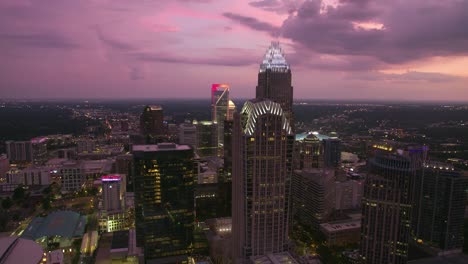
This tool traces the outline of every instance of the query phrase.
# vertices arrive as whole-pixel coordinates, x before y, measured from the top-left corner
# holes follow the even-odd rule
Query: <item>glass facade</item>
[[[196,178],[193,157],[193,149],[186,145],[178,145],[169,143],[154,145],[134,146],[135,204],[137,244],[144,247],[145,259],[152,259],[189,254],[192,250],[194,221],[194,185]]]

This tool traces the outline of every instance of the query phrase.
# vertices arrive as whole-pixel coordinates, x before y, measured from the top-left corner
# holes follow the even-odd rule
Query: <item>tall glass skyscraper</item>
[[[229,86],[226,84],[213,84],[211,92],[212,100],[212,121],[217,124],[217,133],[218,155],[223,155],[224,139],[224,121],[230,116],[229,112],[230,108],[229,105],[230,101],[229,98]]]
[[[288,251],[288,235],[290,204],[290,195],[292,171],[292,158],[294,135],[286,113],[282,109],[280,104],[267,100],[253,100],[245,103],[240,114],[235,114],[232,139],[233,143],[233,170],[232,189],[233,201],[232,205],[233,259],[235,263],[244,263],[252,257]]]
[[[137,244],[144,247],[144,252],[146,260],[165,258],[168,263],[184,263],[192,249],[194,222],[194,184],[195,180],[194,155],[193,149],[187,145],[177,145],[173,143],[161,143],[156,145],[139,145],[133,146],[133,158],[135,181],[135,209]]]
[[[415,198],[413,212],[413,232],[414,238],[418,244],[425,245],[435,250],[437,254],[441,255],[446,254],[461,253],[463,246],[463,224],[464,220],[466,196],[465,189],[468,185],[468,175],[464,175],[463,171],[456,170],[452,165],[436,162],[427,162],[424,166],[423,173],[418,175],[414,188]]]
[[[269,99],[275,102],[279,103],[290,123],[294,127],[293,111],[292,110],[293,97],[292,76],[290,66],[287,62],[284,54],[278,42],[272,42],[265,54],[258,73],[258,83],[256,89],[256,99]]]
[[[415,179],[421,171],[425,149],[416,147],[408,147],[404,149],[396,149],[392,146],[382,145],[374,145],[371,156],[368,161],[368,173],[365,182],[362,209],[363,215],[361,229],[361,254],[363,263],[369,264],[392,263],[406,263],[408,256],[408,244],[410,236],[413,193],[411,191]]]
[[[162,106],[154,105],[144,107],[143,112],[140,117],[140,129],[141,133],[145,136],[147,143],[151,143],[160,142],[160,138],[165,134],[164,119],[163,110]]]

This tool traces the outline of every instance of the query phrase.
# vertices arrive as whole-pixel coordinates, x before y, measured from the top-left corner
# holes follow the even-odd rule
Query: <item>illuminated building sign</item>
[[[118,175],[105,175],[107,176],[102,176],[102,182],[111,182],[120,181],[121,179],[122,178]]]

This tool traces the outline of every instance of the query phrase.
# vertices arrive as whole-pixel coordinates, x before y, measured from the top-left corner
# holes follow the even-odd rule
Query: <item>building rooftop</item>
[[[151,111],[155,111],[162,110],[162,107],[159,105],[149,105],[148,107]]]
[[[468,263],[468,255],[464,255],[460,254],[461,255],[455,255],[443,257],[443,256],[427,258],[410,261],[408,261],[408,264],[463,264]]]
[[[315,138],[321,141],[325,139],[328,139],[333,138],[326,135],[321,134],[315,131],[308,131],[310,132],[305,132],[297,134],[296,135],[295,140],[297,141],[301,141],[307,138]]]
[[[266,71],[268,69],[278,70],[282,71],[286,71],[290,69],[290,67],[286,60],[285,56],[280,46],[279,42],[272,42],[270,46],[268,48],[265,54],[262,62],[260,66],[260,72]]]
[[[173,143],[159,143],[161,144],[153,145],[137,145],[133,146],[132,150],[134,151],[147,152],[164,151],[183,150],[188,150],[193,149],[188,145],[180,145]]]
[[[35,242],[30,240],[24,239],[14,236],[10,237],[4,237],[0,238],[0,263],[39,263],[44,258],[44,254],[43,250],[41,246]]]
[[[288,252],[285,252],[281,253],[271,254],[260,256],[251,257],[251,259],[252,263],[259,264],[296,264],[298,263]]]
[[[324,223],[320,225],[321,229],[325,230],[330,233],[335,232],[344,231],[354,229],[360,229],[361,225],[361,220],[359,219],[354,219],[352,220],[340,221],[338,222]]]
[[[257,118],[261,115],[268,113],[269,114],[277,115],[282,117],[282,129],[286,131],[287,134],[292,134],[292,129],[289,121],[285,115],[283,110],[280,104],[269,100],[258,100],[254,99],[245,103],[241,111],[241,115],[247,115],[247,119],[243,125],[243,129],[245,134],[250,135],[254,135],[255,127],[257,123]]]
[[[58,236],[67,238],[80,237],[83,235],[85,228],[86,222],[86,216],[82,216],[78,213],[71,211],[57,211],[51,213],[46,217],[37,217],[33,219],[29,225],[25,230],[22,235],[23,239],[24,238],[35,240],[43,237]]]
[[[129,247],[129,231],[127,230],[125,231],[119,231],[113,232],[112,240],[111,245],[111,250],[120,249],[128,249]]]

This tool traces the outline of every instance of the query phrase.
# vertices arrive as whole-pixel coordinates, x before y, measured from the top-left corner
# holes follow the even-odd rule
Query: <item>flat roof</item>
[[[0,238],[0,263],[38,263],[42,260],[44,252],[41,246],[35,242],[30,240],[24,239],[14,236],[10,237],[6,237]]]
[[[251,261],[256,264],[297,264],[298,262],[287,252],[281,252],[283,253],[267,254],[267,255],[251,257]]]
[[[468,255],[460,254],[461,255],[444,256],[446,257],[442,256],[427,258],[410,261],[408,261],[408,264],[463,264],[468,263]]]
[[[34,218],[25,230],[22,235],[23,239],[24,238],[35,240],[42,237],[58,236],[62,237],[71,238],[84,235],[85,226],[87,221],[85,216],[81,216],[79,213],[71,211],[57,211],[51,213],[46,217],[38,217]]]
[[[343,231],[355,229],[360,229],[361,225],[361,220],[359,219],[354,219],[352,220],[341,221],[337,222],[327,223],[320,224],[321,229],[323,229],[330,233],[333,232]]]
[[[112,240],[111,245],[111,250],[116,249],[128,249],[129,247],[129,231],[127,230],[125,231],[119,231],[113,232]]]
[[[134,145],[132,148],[133,151],[149,152],[164,151],[184,150],[188,150],[193,149],[188,145],[180,145],[173,143],[159,143],[161,144],[153,145]]]

